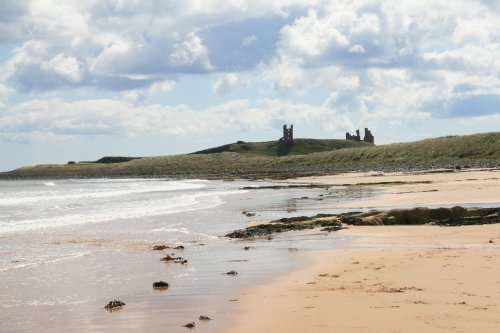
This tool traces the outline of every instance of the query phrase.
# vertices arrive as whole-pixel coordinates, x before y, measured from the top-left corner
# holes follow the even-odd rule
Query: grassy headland
[[[285,154],[281,153],[281,148],[278,141],[258,142],[247,142],[239,141],[236,143],[228,144],[221,146],[198,151],[192,154],[209,154],[227,152],[233,152],[242,154],[263,156],[267,156],[271,157],[285,155],[289,156],[294,155],[305,155],[313,153],[349,148],[373,147],[373,144],[359,141],[332,139],[303,139],[299,138],[294,140],[294,145],[288,148]]]
[[[469,166],[473,167],[496,166],[500,165],[500,132],[494,132],[463,136],[450,136],[405,143],[400,143],[377,146],[354,143],[354,147],[332,147],[327,151],[315,152],[311,145],[307,146],[296,144],[296,152],[280,157],[268,153],[270,143],[240,143],[235,147],[229,145],[228,151],[157,157],[149,157],[132,160],[128,162],[104,164],[100,163],[79,163],[63,165],[41,165],[21,168],[0,174],[2,179],[28,178],[119,177],[168,177],[191,178],[238,178],[289,177],[359,170],[385,170],[389,171],[446,168],[457,166]],[[348,146],[353,143],[339,140],[330,140],[344,143]],[[236,148],[246,151],[234,152]],[[297,142],[311,139],[296,139]],[[248,145],[250,149],[243,148],[242,145]]]

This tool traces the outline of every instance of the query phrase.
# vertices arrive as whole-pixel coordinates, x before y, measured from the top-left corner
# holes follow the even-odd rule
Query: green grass
[[[294,145],[288,152],[287,156],[294,155],[304,155],[319,152],[335,150],[347,148],[372,147],[371,143],[333,139],[299,139],[294,139]],[[234,152],[242,154],[264,156],[279,156],[278,149],[278,141],[269,141],[265,142],[234,143],[212,148],[201,150],[192,154],[209,154],[227,152]]]
[[[200,154],[193,154],[143,158],[124,163],[105,164],[91,163],[80,163],[69,165],[44,165],[22,168],[6,173],[0,174],[3,177],[42,177],[46,178],[57,177],[93,177],[174,176],[189,177],[191,173],[195,176],[202,174],[220,174],[224,172],[238,174],[281,171],[285,173],[289,170],[302,170],[307,172],[316,173],[335,168],[360,169],[372,166],[425,164],[454,163],[477,163],[482,161],[500,163],[500,131],[466,136],[444,137],[406,143],[400,143],[377,146],[367,145],[355,148],[345,148],[341,146],[334,146],[342,140],[324,140],[316,146],[317,140],[307,143],[307,139],[300,139],[306,143],[299,142],[288,156],[278,157],[270,153],[273,149],[272,143],[254,143],[250,150],[245,148],[240,144],[229,149],[242,149],[246,152],[225,151],[220,153]],[[324,149],[327,144],[331,144],[329,151],[312,152],[316,149]],[[351,145],[350,141],[344,144]]]

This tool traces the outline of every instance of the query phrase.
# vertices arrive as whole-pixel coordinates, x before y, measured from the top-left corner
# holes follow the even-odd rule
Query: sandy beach
[[[436,172],[428,173],[424,172],[408,173],[382,173],[378,172],[360,173],[350,173],[328,176],[298,178],[290,181],[292,183],[324,184],[335,185],[370,185],[382,189],[382,194],[373,198],[348,202],[335,207],[354,208],[360,207],[377,208],[396,206],[419,206],[442,205],[485,204],[500,202],[500,170],[470,170],[451,172]]]
[[[476,225],[456,227],[422,226],[359,226],[340,231],[339,235],[360,236],[347,248],[301,254],[309,264],[303,269],[278,277],[266,284],[248,290],[242,295],[229,332],[463,332],[500,332],[500,225]],[[378,175],[370,174],[351,174],[326,177],[303,178],[294,181],[321,184],[362,184],[371,183],[384,189],[383,195],[374,198],[348,203],[349,207],[374,207],[444,205],[455,204],[500,204],[500,172],[494,171],[476,171],[464,172]]]

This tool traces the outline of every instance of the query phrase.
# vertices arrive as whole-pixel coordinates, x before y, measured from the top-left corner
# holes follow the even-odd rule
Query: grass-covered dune
[[[462,136],[452,136],[422,140],[417,142],[338,149],[301,155],[277,156],[231,152],[180,155],[135,159],[128,162],[107,164],[95,163],[80,163],[64,165],[42,165],[21,168],[5,173],[0,173],[0,178],[54,178],[87,177],[150,177],[215,178],[238,177],[251,178],[274,177],[288,177],[345,171],[364,170],[384,170],[388,171],[442,168],[457,166],[485,167],[500,166],[500,132]]]

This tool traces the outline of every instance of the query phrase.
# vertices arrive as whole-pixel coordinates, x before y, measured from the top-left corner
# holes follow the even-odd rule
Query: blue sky
[[[185,153],[235,141],[263,141],[279,139],[282,125],[294,123],[295,137],[343,138],[346,132],[370,127],[378,144],[416,140],[435,136],[467,134],[500,130],[500,4],[494,0],[358,0],[272,0],[196,0],[174,1],[118,0],[47,0],[19,1],[3,0],[0,18],[0,171],[28,165],[97,159],[105,155],[154,156]]]

